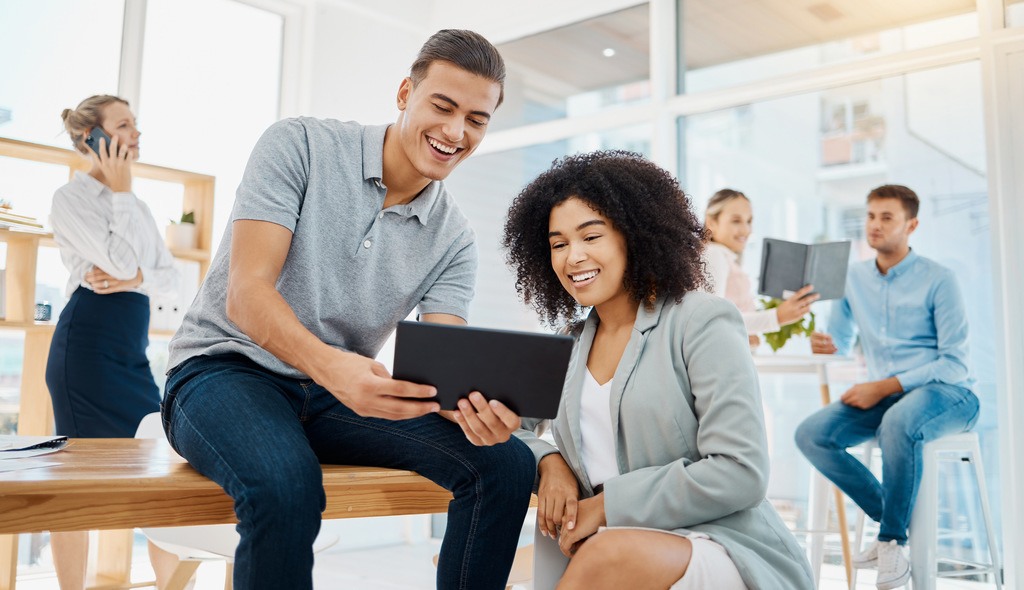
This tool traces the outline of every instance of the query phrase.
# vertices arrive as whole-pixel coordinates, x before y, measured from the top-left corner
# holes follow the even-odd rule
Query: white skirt
[[[600,527],[598,533],[607,530],[653,530],[684,537],[690,540],[692,548],[690,562],[684,575],[670,587],[670,590],[748,590],[736,567],[723,546],[712,540],[705,533],[691,532],[685,534],[657,529],[650,529],[642,527]]]

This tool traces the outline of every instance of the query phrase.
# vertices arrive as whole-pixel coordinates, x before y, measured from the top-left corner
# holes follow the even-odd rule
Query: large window
[[[48,0],[44,2],[26,2],[19,0],[0,0],[0,130],[0,136],[70,148],[70,143],[63,130],[60,114],[64,108],[74,108],[82,99],[95,94],[117,94],[124,3],[118,0]],[[0,176],[0,196],[3,192],[4,176]]]
[[[283,16],[230,0],[149,0],[146,15],[146,28],[139,115],[144,161],[176,168],[216,175],[216,188],[213,245],[215,250],[229,217],[234,195],[250,151],[263,131],[278,118],[280,88]],[[230,43],[224,40],[230,31]]]
[[[59,116],[63,108],[74,108],[82,99],[95,94],[119,94],[141,79],[140,96],[131,105],[139,120],[142,160],[147,163],[205,173],[217,177],[214,227],[215,245],[224,228],[234,199],[234,192],[252,147],[263,130],[278,118],[284,16],[253,5],[270,6],[274,3],[246,3],[229,0],[147,0],[145,23],[125,18],[125,3],[120,0],[0,0],[0,99],[0,137],[71,148]],[[15,210],[46,222],[54,191],[69,180],[66,167],[0,158],[0,198],[12,200]],[[0,332],[0,434],[12,433],[16,427],[23,356],[23,333],[6,330]],[[68,275],[55,248],[42,248],[39,254],[36,299],[50,303],[54,320],[61,312]],[[135,179],[133,189],[150,207],[161,231],[170,219],[179,217],[183,196],[180,187],[157,181]],[[49,571],[45,535],[23,536],[20,546],[20,574]],[[157,383],[162,385],[166,362],[166,338],[153,338],[148,352]],[[142,52],[141,71],[122,70],[122,43],[144,38],[144,47],[126,46],[125,51]],[[0,242],[0,269],[5,268],[5,247]]]

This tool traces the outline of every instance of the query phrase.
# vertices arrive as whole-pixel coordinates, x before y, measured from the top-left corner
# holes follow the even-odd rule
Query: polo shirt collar
[[[385,135],[389,125],[370,125],[363,128],[362,146],[363,150],[363,172],[365,180],[372,180],[378,183],[382,183],[383,163],[383,151]],[[399,208],[402,213],[408,216],[415,216],[422,225],[426,225],[431,211],[441,192],[442,183],[438,181],[431,181],[421,192],[418,196],[409,203]]]

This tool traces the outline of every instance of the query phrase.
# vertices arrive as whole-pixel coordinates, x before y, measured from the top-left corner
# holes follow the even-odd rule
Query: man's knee
[[[286,466],[281,462],[275,466],[271,464],[259,474],[252,474],[242,483],[240,493],[235,497],[241,519],[247,513],[286,520],[304,519],[308,520],[313,519],[318,520],[326,504],[320,465],[313,459],[297,459]]]
[[[536,477],[536,459],[531,449],[522,441],[515,437],[505,443],[509,466],[509,473],[514,475],[516,488],[525,490],[529,495]]]
[[[479,481],[490,496],[513,501],[517,499],[528,498],[535,480],[536,470],[536,462],[533,454],[527,445],[513,436],[509,441],[482,449],[475,461],[476,465],[470,473],[470,479]]]

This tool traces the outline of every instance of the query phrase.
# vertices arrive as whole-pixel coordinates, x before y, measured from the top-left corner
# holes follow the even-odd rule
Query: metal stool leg
[[[864,550],[863,543],[863,539],[865,524],[865,512],[858,508],[858,513],[855,530],[855,538],[851,554],[851,561],[853,555],[858,554]],[[876,447],[876,441],[872,439],[861,445],[862,452],[861,461],[870,471],[872,467],[874,451]],[[850,588],[854,589],[857,587],[858,569],[853,568],[850,578]]]
[[[972,458],[971,462],[974,468],[974,472],[978,486],[982,509],[982,514],[988,540],[990,558],[993,570],[993,576],[997,590],[1002,590],[1002,573],[991,515],[983,464],[981,458],[980,445],[976,434],[971,444],[970,454]]]
[[[915,505],[912,512],[910,528],[910,550],[911,572],[914,590],[935,590],[936,578],[937,499],[937,454],[934,445],[925,444],[922,457],[923,465],[922,476]]]

